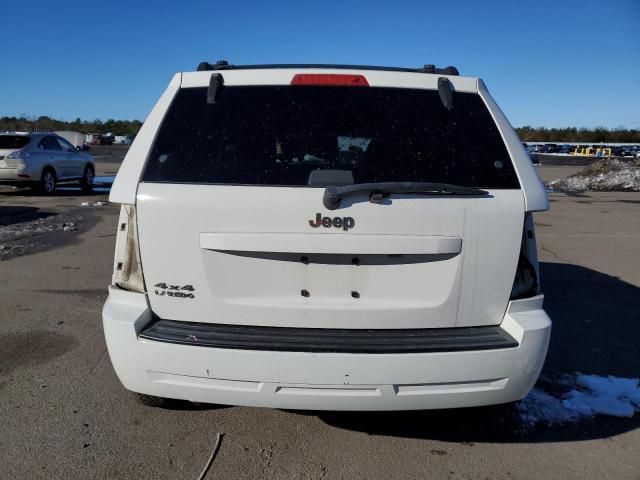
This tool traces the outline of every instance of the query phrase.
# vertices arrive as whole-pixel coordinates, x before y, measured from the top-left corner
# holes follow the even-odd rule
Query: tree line
[[[14,117],[2,116],[0,120],[0,131],[52,131],[69,130],[87,133],[112,133],[116,135],[136,134],[143,123],[139,120],[119,120],[109,119],[104,122],[98,119],[90,121],[77,118],[73,121],[66,121],[54,119],[47,116],[41,116],[36,118],[26,117]],[[592,129],[571,127],[563,128],[552,128],[524,126],[515,129],[523,142],[564,142],[621,143],[640,143],[640,130],[619,128],[615,129],[609,129],[602,127],[597,127]]]
[[[41,116],[36,118],[26,117],[12,117],[4,116],[0,118],[0,131],[62,131],[67,130],[76,131],[84,133],[97,133],[101,134],[110,133],[117,135],[137,134],[142,124],[140,120],[118,120],[110,119],[103,121],[98,119],[90,121],[77,118],[72,121],[65,121],[51,118],[47,116]]]
[[[539,142],[560,143],[565,142],[569,143],[576,142],[601,143],[635,143],[640,144],[640,130],[619,128],[615,129],[609,129],[602,127],[598,127],[591,129],[570,127],[566,128],[551,128],[524,126],[515,129],[523,142]]]

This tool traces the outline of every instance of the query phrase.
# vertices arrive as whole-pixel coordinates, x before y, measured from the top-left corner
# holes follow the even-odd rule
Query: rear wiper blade
[[[374,203],[380,203],[384,195],[394,193],[429,195],[466,195],[481,196],[488,195],[488,192],[477,188],[441,183],[419,182],[382,182],[378,183],[365,183],[342,186],[330,186],[325,189],[323,197],[323,203],[326,208],[330,210],[334,210],[338,208],[342,199],[354,195],[361,193],[369,193],[370,201]]]

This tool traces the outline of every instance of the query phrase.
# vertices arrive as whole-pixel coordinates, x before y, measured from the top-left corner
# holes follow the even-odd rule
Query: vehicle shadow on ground
[[[0,227],[12,225],[49,217],[57,214],[50,212],[42,211],[39,207],[23,206],[0,206]]]
[[[640,288],[608,275],[577,265],[541,262],[542,283],[545,296],[545,309],[553,320],[553,328],[548,355],[543,371],[546,380],[539,384],[545,391],[554,386],[547,380],[562,374],[579,372],[589,374],[637,377],[640,367]],[[631,419],[600,416],[574,424],[525,428],[514,404],[486,407],[416,412],[313,412],[331,426],[378,435],[429,439],[468,444],[479,442],[505,443],[560,442],[611,437],[640,427],[640,414]]]

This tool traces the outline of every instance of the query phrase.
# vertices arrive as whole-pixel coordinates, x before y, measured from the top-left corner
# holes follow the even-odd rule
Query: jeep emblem
[[[325,228],[341,228],[346,231],[347,231],[355,226],[355,220],[351,217],[322,217],[321,213],[317,213],[315,219],[316,220],[309,220],[308,222],[311,227],[316,228],[321,226]]]

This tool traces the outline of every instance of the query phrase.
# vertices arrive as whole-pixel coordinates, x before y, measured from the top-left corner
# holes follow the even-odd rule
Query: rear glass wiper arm
[[[488,195],[487,191],[476,188],[441,183],[419,182],[381,182],[379,183],[365,183],[343,186],[330,186],[326,187],[323,197],[323,203],[326,208],[330,210],[334,210],[338,208],[342,199],[354,195],[361,193],[369,193],[370,201],[377,203],[381,201],[383,195],[387,194],[396,193],[430,195],[466,195],[481,196]]]

